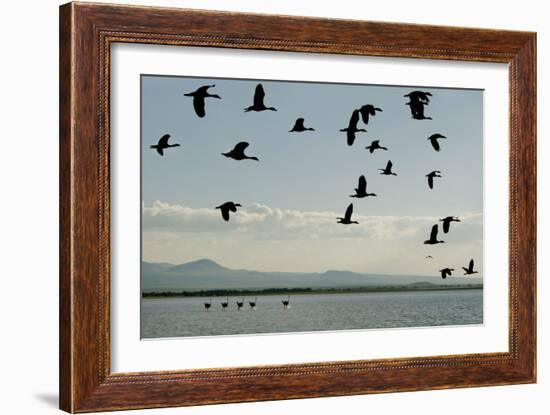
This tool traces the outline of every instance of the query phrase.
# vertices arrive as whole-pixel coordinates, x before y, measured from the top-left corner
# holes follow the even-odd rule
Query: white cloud
[[[143,208],[143,231],[186,232],[213,233],[226,232],[246,234],[259,239],[314,239],[327,237],[336,238],[365,238],[383,240],[426,239],[432,225],[438,221],[439,217],[411,216],[367,216],[356,214],[352,217],[361,224],[344,226],[336,223],[336,217],[342,216],[344,212],[316,211],[305,212],[271,207],[257,203],[239,208],[238,213],[232,214],[229,222],[223,221],[219,211],[213,208],[194,208],[155,201],[152,206]],[[482,221],[482,214],[461,214],[462,224],[453,228],[468,230],[467,234],[477,234],[481,237]]]

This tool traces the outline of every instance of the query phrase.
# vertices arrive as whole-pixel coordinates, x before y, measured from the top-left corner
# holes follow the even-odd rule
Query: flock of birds
[[[360,121],[367,126],[372,117],[383,110],[370,104],[366,104],[352,111],[347,127],[340,129],[340,133],[345,131],[348,145],[352,146],[356,139],[356,133],[367,132],[366,128],[359,128]],[[412,118],[416,120],[431,120],[432,118],[425,115],[425,107],[429,105],[431,93],[417,90],[403,96],[410,100],[404,105],[409,106]],[[193,107],[197,116],[201,118],[206,116],[205,103],[207,98],[221,99],[220,95],[208,93],[209,89],[216,85],[205,85],[192,92],[183,95],[193,98]],[[252,105],[244,108],[244,112],[278,111],[275,107],[269,107],[265,105],[265,90],[260,82],[255,88]],[[250,146],[248,142],[240,141],[230,151],[220,154],[235,161],[250,160],[259,161],[258,157],[245,154],[246,149]],[[358,184],[354,194],[349,197],[358,198],[377,197],[376,193],[368,193],[367,188],[367,180],[363,174],[358,178]],[[228,201],[214,208],[220,210],[223,220],[229,221],[232,213],[236,213],[241,204],[232,201]],[[149,147],[155,149],[160,156],[164,156],[164,151],[170,148],[179,147],[177,143],[169,144],[170,134],[164,134],[157,143]],[[337,217],[337,223],[345,225],[359,224],[359,221],[352,220],[353,210],[353,203],[349,203],[343,217]],[[308,131],[316,131],[313,127],[305,127],[305,118],[297,118],[289,133],[300,133]],[[440,133],[435,133],[426,138],[437,153],[442,149],[439,140],[448,139]],[[438,239],[438,224],[434,224],[431,229],[430,236],[423,244],[434,245],[446,242]],[[440,170],[435,170],[426,174],[428,187],[431,191],[434,187],[434,179],[443,177]],[[445,234],[449,232],[451,222],[461,222],[458,217],[448,216],[440,220]],[[389,159],[385,167],[378,169],[381,175],[388,176],[398,176],[393,170],[393,162]],[[381,145],[379,140],[373,140],[370,145],[365,147],[372,155],[376,150],[388,151],[388,148]],[[478,273],[474,269],[474,260],[471,259],[468,267],[462,267],[465,272],[464,275],[472,275]],[[452,274],[454,268],[447,267],[439,270],[443,280]],[[236,303],[239,310],[243,307],[244,300]],[[211,303],[204,302],[205,308],[209,310]],[[223,309],[228,308],[228,302],[222,304]],[[255,303],[248,302],[251,308],[255,308]],[[282,304],[288,308],[289,299]],[[429,254],[425,259],[434,259]]]
[[[244,307],[245,303],[244,296],[240,300],[236,300],[235,303],[237,307],[237,311],[241,311]],[[226,300],[220,303],[223,312],[228,310],[230,304],[229,297],[226,297]],[[287,298],[281,301],[284,309],[290,309],[290,295],[288,295]],[[248,301],[249,309],[254,310],[256,309],[257,301],[257,297],[255,297],[253,301],[251,300]],[[203,303],[205,311],[209,311],[212,306],[212,297],[210,297],[209,301]]]

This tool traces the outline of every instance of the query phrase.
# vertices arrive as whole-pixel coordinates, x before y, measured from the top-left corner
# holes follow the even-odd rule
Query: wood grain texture
[[[536,37],[534,33],[325,19],[79,3],[70,3],[60,8],[60,403],[60,407],[67,412],[81,412],[327,396],[535,382],[536,376],[536,330],[535,309],[536,270]],[[110,299],[109,194],[109,89],[110,45],[117,42],[254,49],[508,63],[510,70],[510,315],[509,352],[402,359],[309,363],[291,365],[121,374],[110,372],[109,303]]]

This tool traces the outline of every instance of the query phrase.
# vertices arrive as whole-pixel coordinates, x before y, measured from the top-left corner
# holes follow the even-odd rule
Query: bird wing
[[[469,270],[471,273],[474,269],[474,261],[472,258],[469,263]]]
[[[364,123],[367,124],[368,124],[369,118],[369,114],[375,115],[373,110],[371,110],[371,106],[367,105],[365,105],[361,107],[359,111],[360,111],[361,117]]]
[[[445,219],[443,222],[443,229],[444,233],[448,233],[450,228],[450,221]]]
[[[436,224],[434,225],[433,226],[430,235],[430,240],[435,240],[437,239],[438,229],[438,225]]]
[[[387,164],[386,169],[389,171],[391,171],[393,164],[390,159]]]
[[[345,215],[345,219],[349,221],[351,218],[353,211],[353,204],[350,204],[346,210]]]
[[[378,147],[379,147],[379,144],[380,140],[374,140],[373,142],[372,140],[371,146]]]
[[[348,128],[347,131],[347,143],[349,146],[353,145],[355,138],[355,133],[352,129]]]
[[[163,156],[163,147],[159,146],[157,146],[156,149],[157,153],[162,156]]]
[[[265,94],[262,84],[258,84],[255,89],[254,97],[253,102],[254,100],[254,106],[259,107],[263,106]]]
[[[440,147],[439,143],[436,138],[430,138],[430,141],[435,151],[440,151]]]
[[[222,205],[221,209],[221,213],[223,218],[225,221],[229,221],[230,218],[229,213],[229,208],[226,206]]]
[[[195,91],[195,94],[200,95],[205,95],[209,92],[206,91],[211,87],[215,85],[205,85],[207,86],[202,86]]]
[[[193,104],[196,114],[201,118],[205,116],[205,100],[203,96],[194,96],[193,99]]]
[[[159,147],[164,147],[168,145],[168,141],[170,137],[170,135],[169,134],[165,134],[159,139],[158,144]]]
[[[232,212],[237,212],[237,208],[234,203],[229,203],[228,205],[228,209]]]
[[[433,177],[434,176],[430,175],[428,177],[428,184],[430,189],[433,189]]]
[[[364,174],[359,177],[358,186],[358,192],[366,192],[366,188],[367,184]]]
[[[356,110],[353,111],[349,121],[349,127],[347,128],[355,130],[358,124],[360,111],[356,109]]]
[[[249,145],[249,143],[244,141],[236,144],[233,150],[233,151],[238,152],[244,153],[244,151]]]

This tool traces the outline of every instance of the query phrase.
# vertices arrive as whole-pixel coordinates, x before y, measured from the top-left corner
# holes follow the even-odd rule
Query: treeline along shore
[[[386,292],[430,291],[466,290],[479,289],[483,289],[483,284],[451,284],[443,285],[428,283],[415,283],[404,285],[370,286],[366,287],[326,288],[279,288],[257,289],[218,289],[194,291],[156,291],[142,292],[142,298],[182,297],[252,296],[285,294],[283,295],[334,294],[367,293]]]

